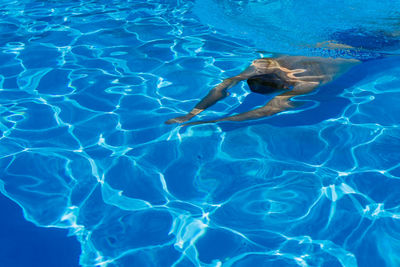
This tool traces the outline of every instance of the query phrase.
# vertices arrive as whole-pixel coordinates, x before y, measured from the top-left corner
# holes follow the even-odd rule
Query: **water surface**
[[[329,15],[334,5],[322,0],[319,7],[307,2],[298,11],[306,15],[287,18],[287,23],[299,22],[293,42],[279,48],[279,39],[285,44],[279,24],[263,21],[265,35],[278,37],[261,42],[260,35],[250,31],[255,27],[243,23],[243,18],[261,8],[279,10],[279,5],[294,8],[295,1],[249,1],[241,8],[221,10],[221,4],[236,7],[237,1],[222,1],[199,5],[199,1],[40,1],[26,0],[1,3],[0,73],[1,133],[0,142],[1,192],[23,207],[25,219],[39,226],[67,229],[81,243],[80,265],[86,266],[396,266],[400,264],[399,228],[400,146],[400,61],[396,55],[399,49],[395,26],[399,24],[398,0],[386,4],[364,1],[366,8],[354,20],[373,12],[366,7],[376,6],[376,19],[391,21],[366,31],[372,22],[343,27],[312,30],[300,24],[312,25],[311,16],[317,7]],[[299,109],[252,122],[211,124],[187,127],[163,124],[168,118],[186,113],[216,84],[242,70],[254,59],[276,53],[353,57],[367,60],[333,83],[299,99],[305,103]],[[236,108],[250,109],[261,101],[250,97],[246,83],[234,87],[230,96],[200,115],[198,119],[212,119],[234,112]],[[317,42],[332,39],[352,47],[336,49],[318,47]],[[240,25],[247,35],[235,35],[227,25]],[[371,43],[375,36],[386,36],[387,42]],[[217,14],[222,20],[217,23],[208,19],[206,15]],[[306,36],[316,38],[305,44],[297,35]]]

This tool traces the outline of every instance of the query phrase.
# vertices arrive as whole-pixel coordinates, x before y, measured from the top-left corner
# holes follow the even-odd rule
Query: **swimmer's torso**
[[[277,63],[275,66],[264,69],[262,67],[263,60],[272,60],[270,59],[258,59],[259,65],[255,62],[255,66],[257,69],[256,74],[248,80],[249,87],[254,92],[264,94],[273,93],[278,90],[288,90],[297,83],[306,82],[316,82],[321,85],[331,81],[339,76],[355,65],[359,63],[359,60],[349,59],[339,59],[316,57],[287,56],[272,59]]]
[[[345,72],[350,68],[361,62],[355,59],[331,58],[314,57],[292,56],[285,56],[274,59],[283,67],[295,73],[292,75],[288,75],[296,78],[301,81],[306,81],[310,80],[317,81],[321,83],[325,83],[331,81],[339,76]]]

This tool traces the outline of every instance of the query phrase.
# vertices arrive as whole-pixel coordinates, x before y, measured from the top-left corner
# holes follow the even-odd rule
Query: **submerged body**
[[[284,56],[276,58],[265,58],[254,60],[248,68],[238,75],[224,80],[223,82],[212,89],[188,114],[168,120],[167,124],[186,122],[201,112],[214,104],[228,95],[227,91],[241,81],[246,80],[252,92],[262,94],[281,93],[269,101],[265,106],[246,112],[240,114],[211,121],[202,121],[190,123],[191,124],[197,124],[224,121],[239,121],[255,119],[273,115],[280,112],[294,107],[294,103],[291,101],[291,97],[307,94],[322,85],[334,80],[352,67],[361,61],[352,59],[294,56]]]

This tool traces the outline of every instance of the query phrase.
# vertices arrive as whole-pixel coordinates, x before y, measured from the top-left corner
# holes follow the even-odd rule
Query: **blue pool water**
[[[143,1],[63,0],[57,1],[0,1],[0,133],[0,192],[23,208],[24,218],[40,227],[66,229],[82,246],[79,261],[81,266],[390,266],[400,266],[400,58],[400,1],[318,1],[297,1],[161,0]],[[296,98],[304,105],[272,117],[247,122],[208,124],[186,127],[163,124],[170,118],[185,114],[215,85],[223,79],[237,74],[256,58],[278,54],[356,58],[364,61],[333,82],[308,95]],[[251,109],[268,101],[254,96],[243,82],[231,90],[231,95],[200,115],[202,121]],[[65,251],[59,254],[71,267],[78,261],[70,238],[53,237],[55,247],[65,246]],[[3,262],[25,266],[55,266],[54,252],[48,251],[48,260],[15,263],[15,251],[1,254]],[[1,251],[10,245],[9,237],[0,244]],[[35,235],[28,231],[22,231],[15,236]],[[342,46],[330,47],[331,42]]]
[[[78,261],[80,253],[80,246],[74,237],[66,237],[67,230],[54,228],[50,229],[37,227],[23,218],[21,209],[18,205],[2,195],[0,197],[0,206],[3,214],[5,214],[0,222],[0,240],[1,244],[0,257],[0,266],[20,267],[27,266],[50,266],[67,267],[78,266]]]

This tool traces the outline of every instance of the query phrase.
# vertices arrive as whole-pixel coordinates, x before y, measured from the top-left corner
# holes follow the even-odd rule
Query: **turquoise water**
[[[0,30],[0,132],[0,191],[20,205],[26,219],[40,226],[66,229],[81,243],[80,265],[88,266],[400,266],[400,163],[400,69],[399,48],[400,2],[378,3],[371,1],[323,1],[319,4],[305,0],[301,6],[294,1],[100,1],[25,1],[1,2]],[[308,95],[297,98],[305,105],[272,117],[249,122],[208,124],[186,127],[163,124],[166,120],[189,111],[213,86],[243,70],[255,58],[273,56],[277,53],[355,58],[365,60],[337,80]],[[266,101],[252,95],[244,82],[231,90],[231,95],[199,116],[203,120],[212,119],[260,105]],[[338,48],[323,47],[326,40],[347,46]]]

